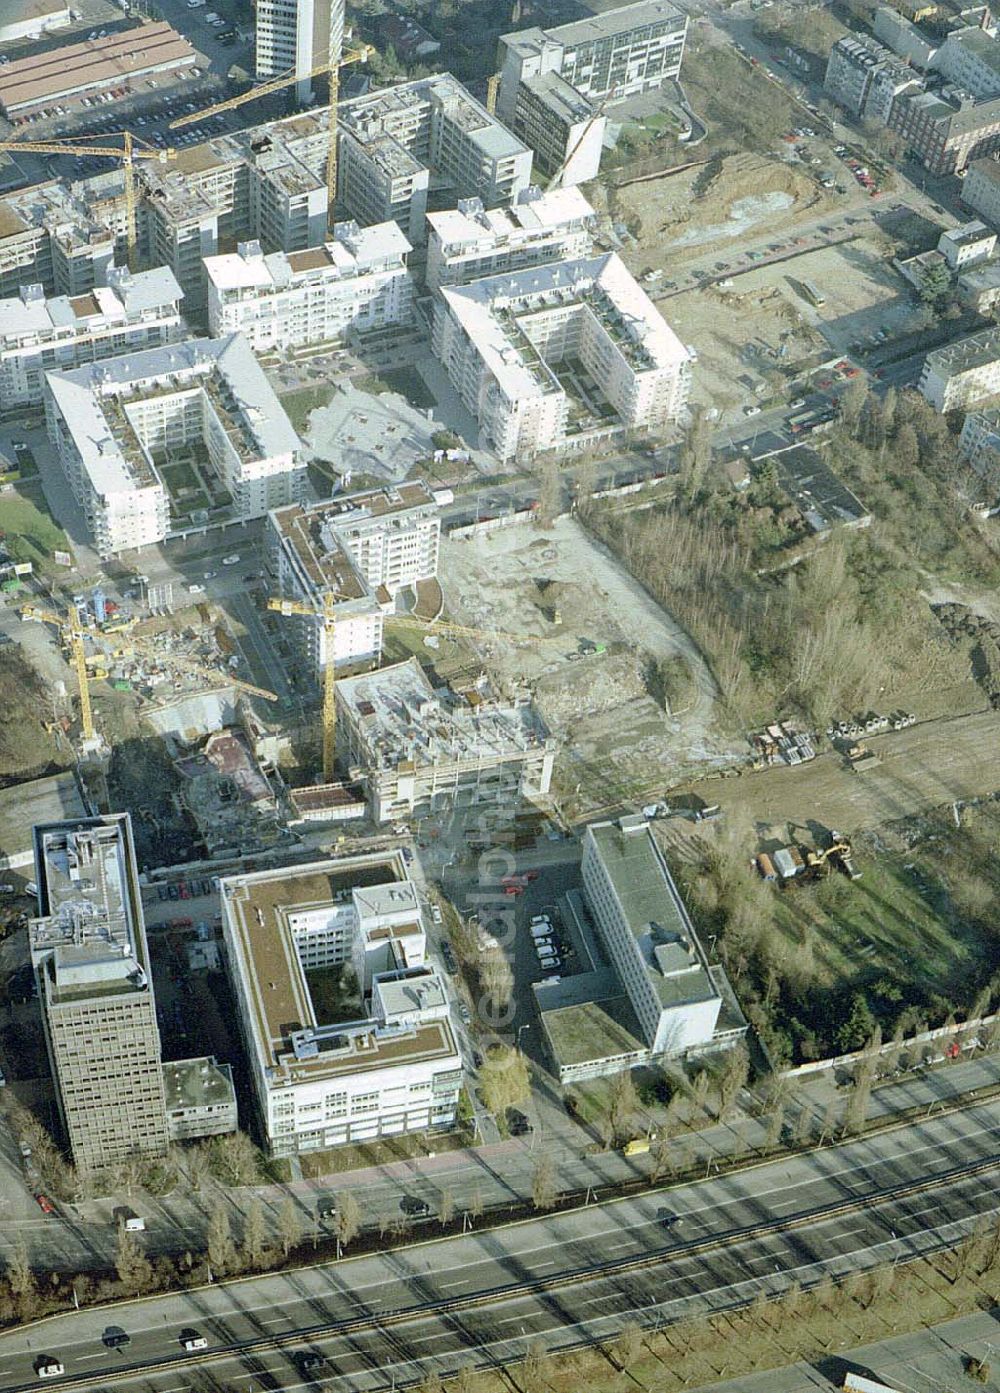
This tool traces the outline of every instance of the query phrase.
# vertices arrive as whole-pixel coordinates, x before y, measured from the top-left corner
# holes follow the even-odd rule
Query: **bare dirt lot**
[[[693,786],[695,793],[727,811],[749,813],[759,836],[787,836],[788,826],[807,826],[818,817],[825,825],[856,833],[951,802],[978,798],[1000,789],[1000,713],[990,710],[963,716],[924,721],[906,730],[865,738],[882,763],[861,773],[853,771],[842,756],[828,751],[809,764],[791,768],[782,766],[731,780],[705,780]]]
[[[688,637],[607,552],[570,518],[561,519],[549,532],[526,526],[442,545],[440,571],[449,616],[487,631],[538,637],[538,643],[517,646],[500,640],[480,646],[503,689],[530,688],[550,729],[565,743],[565,753],[557,763],[557,778],[578,810],[606,803],[612,791],[625,799],[657,778],[675,781],[680,768],[726,762],[731,752],[713,727],[716,690],[712,677]],[[648,692],[649,663],[681,655],[691,671],[693,696],[687,706],[670,717]]]

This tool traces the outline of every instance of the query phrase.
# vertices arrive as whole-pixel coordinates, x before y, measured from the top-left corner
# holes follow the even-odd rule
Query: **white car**
[[[38,1378],[48,1378],[60,1376],[65,1373],[64,1365],[59,1360],[52,1358],[45,1358],[36,1364],[36,1373]]]
[[[239,563],[241,558],[239,554],[232,554],[223,558],[222,563],[223,566],[231,566]]]
[[[196,584],[192,584],[187,587],[188,593],[193,595],[204,594],[206,589],[204,585]]]
[[[183,1334],[181,1340],[182,1346],[185,1351],[193,1351],[207,1348],[208,1342],[206,1337],[193,1330]]]

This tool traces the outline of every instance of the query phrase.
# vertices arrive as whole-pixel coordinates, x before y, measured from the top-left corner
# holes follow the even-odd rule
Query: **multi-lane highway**
[[[32,1386],[35,1359],[52,1353],[65,1365],[66,1379],[93,1385],[168,1391],[209,1388],[249,1375],[272,1387],[295,1388],[302,1352],[321,1354],[323,1379],[342,1376],[358,1389],[415,1378],[433,1366],[445,1372],[469,1361],[516,1359],[534,1335],[557,1347],[608,1335],[629,1318],[648,1324],[749,1299],[759,1290],[776,1291],[793,1276],[802,1283],[910,1256],[951,1241],[997,1210],[995,1138],[1000,1102],[991,1102],[807,1155],[782,1159],[746,1172],[516,1225],[309,1269],[55,1318],[32,1331],[0,1336],[0,1390]],[[191,1327],[206,1338],[207,1350],[188,1356],[180,1348],[180,1332]],[[108,1352],[100,1338],[110,1323],[130,1335],[129,1347]]]

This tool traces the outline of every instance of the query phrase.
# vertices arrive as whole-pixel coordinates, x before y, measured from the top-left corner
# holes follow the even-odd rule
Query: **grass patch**
[[[420,373],[414,367],[405,367],[384,372],[381,377],[388,390],[402,395],[415,408],[424,410],[437,408],[437,402]]]
[[[304,1179],[317,1179],[369,1167],[385,1165],[395,1161],[424,1157],[431,1153],[462,1150],[470,1144],[470,1134],[464,1129],[436,1134],[428,1133],[403,1134],[393,1137],[383,1137],[370,1142],[342,1146],[326,1151],[300,1153],[299,1158]]]
[[[54,550],[73,552],[68,537],[45,507],[15,491],[0,497],[0,531],[5,535],[4,540],[13,560],[20,562],[32,562],[38,571],[49,572],[56,569],[53,557]]]
[[[296,432],[303,436],[307,433],[309,417],[313,411],[329,404],[335,391],[333,384],[303,388],[281,396],[281,404]]]
[[[354,974],[342,963],[338,966],[309,970],[306,974],[307,983],[318,1023],[323,1026],[360,1019],[363,1006]]]

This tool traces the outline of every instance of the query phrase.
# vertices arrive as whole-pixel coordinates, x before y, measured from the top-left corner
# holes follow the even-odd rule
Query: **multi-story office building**
[[[472,705],[463,695],[433,689],[418,661],[412,659],[365,675],[339,680],[336,691],[338,751],[350,781],[365,786],[372,818],[379,824],[430,811],[449,801],[468,805],[500,797],[537,797],[549,791],[555,746],[531,700],[505,702],[483,698]]]
[[[433,347],[465,404],[479,422],[481,443],[503,460],[532,457],[544,450],[582,448],[611,429],[661,430],[677,418],[686,403],[690,379],[690,355],[616,254],[555,263],[440,290],[434,312]],[[598,397],[607,409],[598,416],[593,406]],[[571,419],[570,400],[580,404]]]
[[[594,211],[577,187],[568,187],[544,193],[534,186],[522,192],[509,208],[486,210],[480,200],[461,200],[457,209],[427,214],[428,238],[426,281],[429,290],[551,262],[584,257],[591,251]]]
[[[158,467],[178,454],[202,456],[203,484],[222,493],[233,516],[247,521],[300,498],[305,482],[306,462],[297,436],[248,343],[239,334],[220,339],[195,339],[46,375],[45,403],[48,432],[100,554],[106,557],[126,549],[163,540],[169,529],[168,497]]]
[[[165,1063],[163,1070],[168,1130],[170,1141],[182,1141],[199,1137],[221,1135],[238,1130],[238,1114],[232,1068],[229,1064],[219,1064],[213,1055]]]
[[[30,926],[30,950],[37,981],[44,1031],[60,1110],[75,1164],[83,1171],[110,1165],[138,1154],[160,1155],[167,1150],[168,1135],[160,1047],[138,875],[128,814],[37,825],[34,834],[39,913]]]
[[[309,507],[294,506],[274,511],[269,516],[269,538],[277,588],[280,595],[312,604],[321,617],[326,595],[336,597],[335,660],[339,666],[375,661],[381,654],[383,616],[399,591],[436,577],[440,531],[439,507],[431,490],[421,481],[417,480],[340,497]],[[301,643],[313,660],[318,675],[326,665],[325,635],[321,618],[300,617]]]
[[[1000,98],[977,102],[961,98],[952,103],[931,92],[903,92],[893,101],[888,120],[889,127],[901,135],[929,172],[935,175],[953,174],[964,169],[972,161],[1000,149]]]
[[[395,220],[412,244],[424,241],[428,189],[432,178],[437,190],[450,186],[456,199],[479,197],[487,208],[509,203],[531,183],[532,152],[481,106],[450,74],[444,73],[342,102],[339,111],[338,189],[346,209],[363,225]]]
[[[686,908],[646,822],[640,814],[587,826],[583,842],[582,877],[587,902],[611,961],[627,993],[651,1056],[677,1055],[712,1042],[723,1003]]]
[[[304,346],[339,339],[348,333],[361,334],[412,323],[414,315],[413,284],[405,260],[412,247],[394,221],[360,230],[354,222],[336,224],[332,242],[297,252],[264,254],[259,242],[240,243],[237,252],[205,259],[208,286],[208,323],[212,335],[241,332],[256,351]]]
[[[179,306],[181,291],[171,272],[165,268],[132,274],[126,268],[110,267],[107,284],[77,296],[46,297],[42,285],[22,286],[19,297],[0,301],[0,410],[42,402],[45,372],[71,367],[128,351],[170,343],[181,337],[184,329]]]
[[[917,386],[927,401],[940,412],[971,407],[1000,392],[1000,330],[992,328],[930,352],[926,357]]]
[[[900,58],[923,72],[932,67],[940,44],[895,10],[886,5],[879,5],[875,11],[873,25],[875,37],[885,44]]]
[[[993,228],[1000,228],[1000,162],[995,157],[975,160],[969,165],[961,190],[961,202],[982,217]]]
[[[257,78],[271,78],[294,72],[297,76],[296,95],[299,102],[305,102],[311,94],[313,70],[325,64],[339,61],[342,50],[344,30],[344,0],[257,0],[255,15],[255,69]]]
[[[552,174],[566,163],[562,183],[581,182],[597,174],[605,122],[600,108],[656,87],[679,76],[688,18],[666,0],[639,1],[552,29],[531,28],[502,36],[499,45],[500,84],[497,107],[501,119],[534,150],[545,173]]]
[[[886,122],[894,99],[901,92],[918,89],[921,85],[917,75],[889,50],[866,35],[843,37],[833,45],[829,56],[824,85],[831,97],[857,118]]]
[[[449,1019],[449,1004],[443,979],[425,962],[425,936],[419,899],[399,851],[370,854],[226,878],[221,893],[227,964],[267,1147],[272,1155],[283,1156],[387,1135],[448,1128],[455,1124],[462,1074],[461,1056]],[[329,1013],[330,980],[336,974],[341,1010]]]

